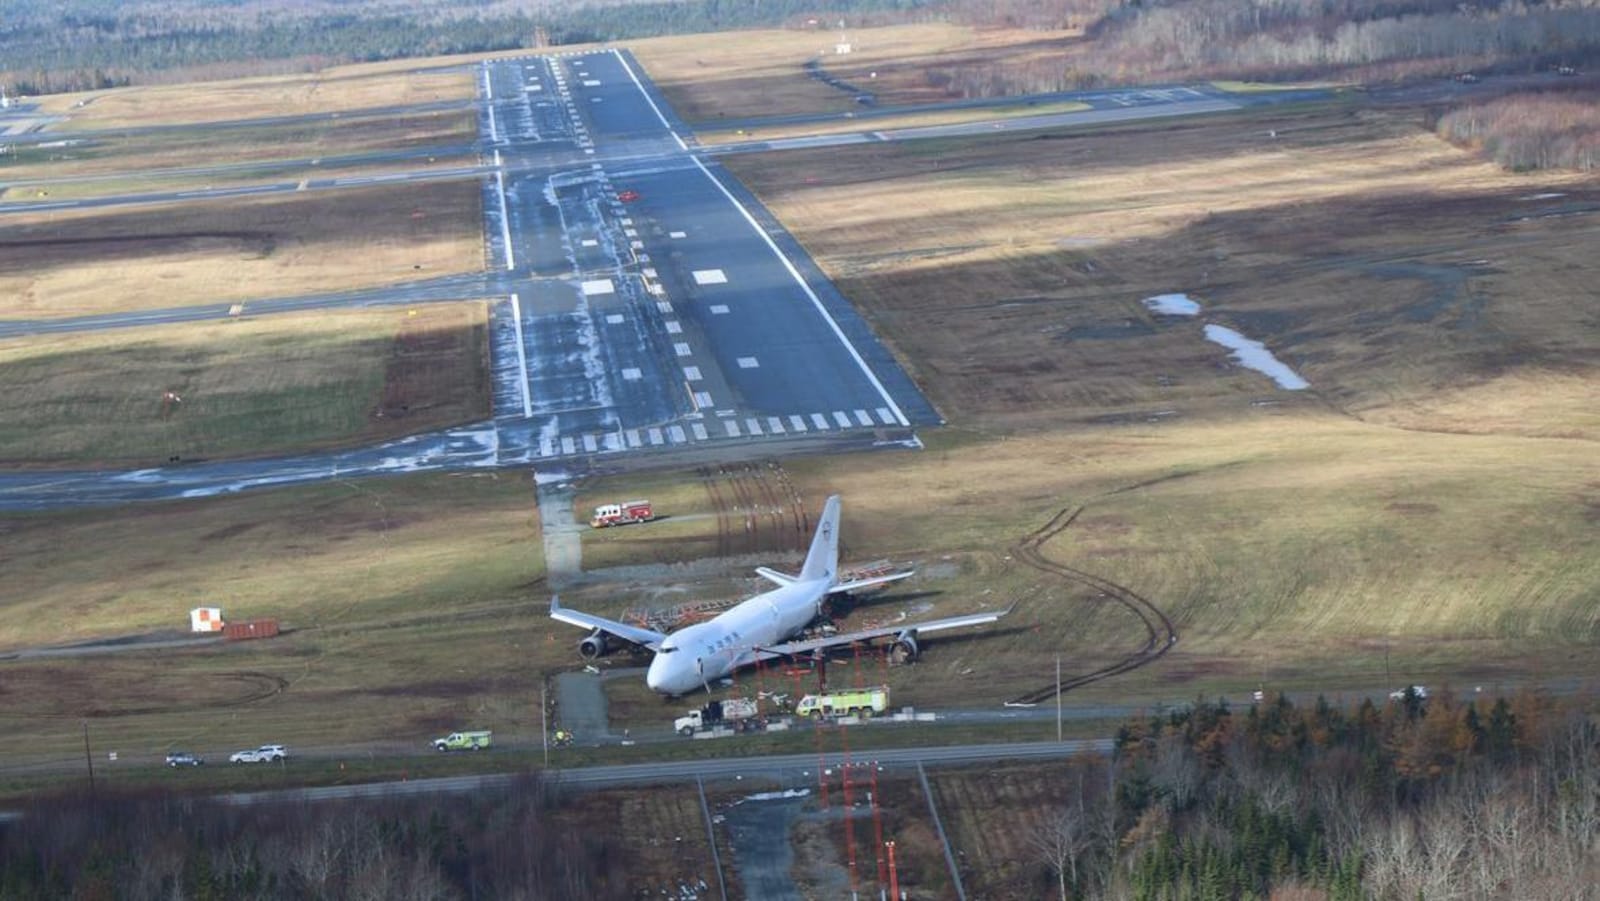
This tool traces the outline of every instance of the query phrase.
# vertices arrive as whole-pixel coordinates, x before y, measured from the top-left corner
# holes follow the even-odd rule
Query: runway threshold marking
[[[528,383],[528,369],[521,322],[520,301],[518,293],[512,293],[511,297],[518,356],[520,368],[518,378],[525,418],[531,418],[531,400]]]

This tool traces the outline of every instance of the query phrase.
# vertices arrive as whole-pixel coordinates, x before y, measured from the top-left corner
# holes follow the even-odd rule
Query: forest
[[[368,0],[364,2],[268,0],[258,3],[214,3],[203,0],[71,0],[46,4],[23,0],[0,0],[0,80],[14,96],[89,90],[140,83],[166,83],[307,71],[335,64],[506,50],[616,39],[782,25],[847,15],[855,25],[912,20],[933,4],[927,0],[627,0],[592,0],[582,3],[501,0],[464,4],[441,0]]]
[[[1076,899],[1299,899],[1600,898],[1600,731],[1592,715],[1576,704],[1529,692],[1506,699],[1440,693],[1348,707],[1275,697],[1239,710],[1210,700],[1122,725],[1110,759],[1084,759],[1067,774],[1066,801],[1031,825],[1032,880],[1017,897]],[[34,797],[0,832],[0,898],[632,898],[616,831],[563,820],[563,806],[531,775],[495,792],[404,799],[240,806],[175,794]]]

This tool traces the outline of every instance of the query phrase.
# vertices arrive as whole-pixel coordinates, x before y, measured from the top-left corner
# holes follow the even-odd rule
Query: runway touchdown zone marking
[[[710,269],[706,270],[694,270],[693,277],[696,283],[700,285],[725,284],[728,280],[723,270],[719,269]]]

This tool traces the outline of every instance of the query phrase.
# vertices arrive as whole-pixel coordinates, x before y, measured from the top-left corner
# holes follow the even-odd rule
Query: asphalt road
[[[875,750],[851,754],[836,752],[674,761],[547,770],[547,783],[567,787],[603,788],[624,785],[661,784],[706,779],[762,778],[801,786],[818,778],[817,768],[835,769],[845,766],[878,767],[886,770],[934,765],[961,765],[990,761],[1049,760],[1085,754],[1108,754],[1114,745],[1110,738],[1053,742],[993,744]],[[242,805],[273,802],[297,802],[475,792],[508,787],[523,777],[513,774],[495,774],[222,795],[225,802]]]

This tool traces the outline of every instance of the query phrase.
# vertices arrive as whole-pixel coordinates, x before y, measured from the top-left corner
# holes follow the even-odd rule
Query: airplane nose
[[[647,670],[646,679],[647,686],[653,691],[660,693],[665,690],[662,668],[654,660]]]

